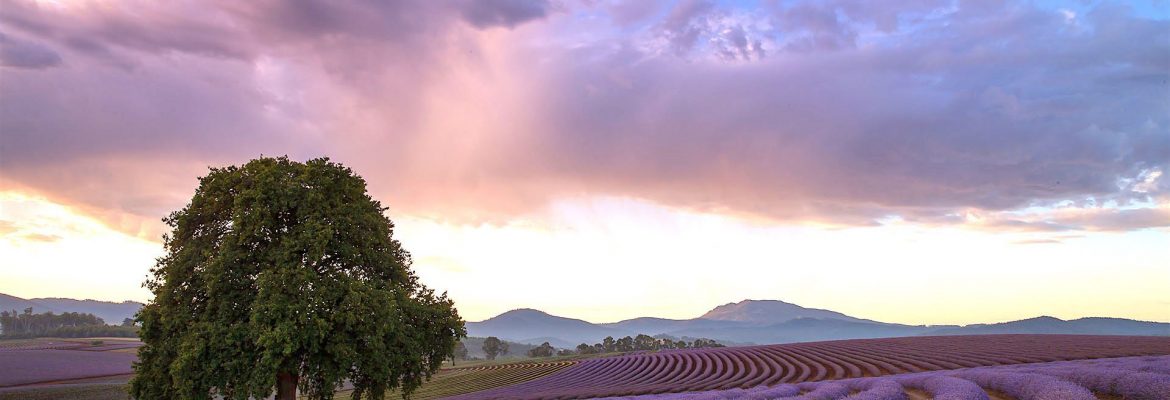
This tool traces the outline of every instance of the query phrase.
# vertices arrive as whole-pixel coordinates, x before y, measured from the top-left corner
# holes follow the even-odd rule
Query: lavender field
[[[136,358],[134,350],[140,343],[136,341],[116,340],[108,340],[97,343],[89,341],[43,340],[31,340],[8,343],[0,347],[0,388],[102,377],[132,374],[131,365]]]
[[[653,398],[718,399],[861,399],[886,400],[918,398],[953,399],[988,399],[988,393],[1016,400],[1096,399],[1095,394],[1123,399],[1170,399],[1170,338],[1039,335],[990,335],[957,337],[926,337],[841,341],[640,353],[583,361],[554,374],[521,383],[459,396],[464,400],[489,399]]]
[[[530,362],[447,369],[412,397],[418,399],[446,398],[464,400],[491,399],[754,399],[851,400],[1170,400],[1170,338],[1042,335],[991,335],[956,337],[926,337],[835,341],[776,345],[628,353],[616,356],[538,363]],[[0,351],[0,399],[127,399],[124,384],[135,356],[132,342],[38,341],[4,343]],[[349,394],[343,390],[337,397],[344,399]]]
[[[658,399],[716,400],[720,399],[845,400],[905,400],[923,394],[935,400],[987,400],[989,391],[1000,397],[1036,400],[1099,400],[1098,396],[1131,400],[1170,400],[1170,356],[1147,356],[1028,364],[894,375],[885,377],[863,378],[757,387],[753,388],[619,397],[606,397],[610,399],[651,400]]]

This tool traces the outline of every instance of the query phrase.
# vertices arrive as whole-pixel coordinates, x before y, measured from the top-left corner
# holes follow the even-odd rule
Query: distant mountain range
[[[810,308],[775,300],[746,300],[719,306],[697,318],[683,320],[643,317],[613,323],[595,324],[582,320],[554,316],[534,309],[522,309],[509,311],[484,321],[467,323],[468,335],[480,337],[493,336],[516,342],[537,344],[546,341],[557,347],[573,347],[580,343],[596,343],[608,336],[619,337],[639,334],[710,338],[727,343],[743,343],[766,344],[848,339],[943,335],[1001,334],[1017,333],[1170,336],[1170,323],[1149,322],[1115,318],[1084,318],[1066,321],[1051,317],[1041,317],[997,324],[949,325],[910,325],[886,323],[853,317],[834,311]]]
[[[680,320],[648,317],[636,318],[612,323],[596,324],[581,320],[556,316],[532,309],[512,310],[483,321],[466,323],[470,337],[494,336],[516,343],[538,344],[546,342],[561,348],[572,348],[581,343],[597,343],[607,336],[666,335],[678,338],[710,338],[729,344],[766,344],[848,339],[940,335],[1008,334],[1076,334],[1170,336],[1170,323],[1148,322],[1117,318],[1082,318],[1068,321],[1045,316],[1017,321],[991,324],[953,325],[910,325],[886,323],[858,318],[829,310],[807,308],[777,300],[746,300],[719,306],[697,318]],[[124,318],[131,318],[144,305],[133,301],[117,302],[55,298],[24,299],[0,293],[0,310],[21,312],[31,306],[35,312],[78,312],[95,314],[109,324],[120,324]]]
[[[144,305],[134,301],[112,302],[93,300],[81,300],[61,298],[43,298],[25,299],[0,293],[0,311],[13,311],[22,312],[26,309],[32,307],[34,313],[52,312],[56,313],[71,312],[87,313],[96,315],[108,324],[119,325],[126,318],[133,318],[134,314]]]

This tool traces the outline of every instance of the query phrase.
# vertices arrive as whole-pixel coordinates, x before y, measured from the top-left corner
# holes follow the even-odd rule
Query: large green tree
[[[129,391],[137,399],[209,399],[218,394],[229,399],[264,398],[276,390],[277,398],[293,398],[298,388],[313,399],[328,399],[345,380],[353,384],[355,398],[382,399],[387,389],[400,388],[405,397],[438,370],[443,360],[452,356],[455,342],[467,332],[451,300],[421,285],[410,269],[411,257],[392,236],[393,226],[380,203],[367,194],[364,180],[345,167],[322,158],[300,163],[282,157],[255,159],[242,166],[210,169],[187,206],[164,219],[172,231],[164,237],[165,251],[145,284],[155,296],[136,316],[143,342]]]

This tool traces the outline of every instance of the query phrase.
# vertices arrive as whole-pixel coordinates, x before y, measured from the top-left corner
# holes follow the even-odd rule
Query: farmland
[[[5,387],[71,380],[116,376],[129,376],[131,372],[131,364],[136,358],[135,350],[140,343],[135,340],[105,338],[101,339],[43,339],[10,341],[0,342],[0,366],[5,371],[0,376],[0,388]]]
[[[904,400],[910,398],[931,398],[939,400],[964,400],[989,399],[988,391],[998,398],[1071,400],[1097,400],[1098,396],[1109,398],[1162,400],[1170,397],[1170,356],[1145,356],[985,367],[949,371],[945,370],[880,377],[858,378],[749,388],[683,393],[675,393],[622,397],[633,400],[679,399],[829,399],[846,398],[852,400]]]
[[[126,399],[125,384],[132,374],[131,364],[136,358],[136,349],[141,343],[137,340],[121,338],[88,338],[84,339],[24,339],[0,341],[0,395],[0,399]]]
[[[638,399],[869,399],[873,400],[978,399],[1007,400],[1048,399],[1170,399],[1170,338],[1060,335],[988,335],[849,340],[757,346],[639,352],[614,355],[575,356],[513,362],[483,361],[448,365],[413,394],[413,399],[562,399],[619,397]],[[89,340],[36,340],[0,342],[0,399],[123,399],[135,343],[106,340],[99,344]],[[337,398],[348,398],[348,391],[342,390]]]
[[[583,361],[556,374],[516,385],[464,395],[459,399],[550,398],[583,398],[732,390],[723,394],[732,395],[743,389],[854,379],[866,385],[876,377],[1016,364],[1026,365],[1067,360],[1162,355],[1170,355],[1170,338],[1044,335],[996,335],[988,336],[928,337],[840,341],[657,352],[636,354]],[[826,385],[823,391],[833,391],[836,386]]]

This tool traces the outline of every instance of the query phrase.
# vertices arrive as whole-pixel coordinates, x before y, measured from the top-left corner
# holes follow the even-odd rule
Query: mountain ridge
[[[799,318],[832,319],[837,319],[853,321],[878,322],[849,316],[839,312],[815,308],[808,308],[778,300],[760,300],[746,299],[739,302],[729,303],[718,306],[698,318],[705,319],[748,322],[766,324],[779,323]]]
[[[553,315],[533,308],[523,308],[508,311],[486,320],[466,323],[469,335],[481,337],[494,336],[517,343],[537,344],[547,341],[557,347],[574,347],[576,343],[597,343],[607,336],[620,337],[641,334],[715,339],[726,343],[745,344],[762,344],[908,336],[1008,334],[1021,333],[1170,336],[1170,323],[1110,317],[1085,317],[1067,320],[1045,315],[1013,321],[959,325],[910,325],[881,322],[850,316],[836,311],[804,307],[777,300],[749,300],[719,305],[694,319],[672,319],[653,317],[638,317],[610,323],[596,323]],[[142,303],[132,301],[112,302],[87,299],[79,300],[59,297],[26,299],[0,293],[0,310],[21,312],[31,306],[35,312],[78,312],[95,314],[109,324],[119,325],[124,318],[131,318],[142,307]]]
[[[522,343],[528,338],[540,338],[551,343],[598,343],[606,336],[665,335],[680,337],[700,337],[741,344],[764,344],[916,336],[1001,334],[1023,333],[1170,336],[1170,323],[1143,321],[1112,317],[1085,317],[1066,321],[1052,316],[1042,316],[1007,322],[960,325],[911,325],[882,322],[854,317],[835,311],[805,307],[777,300],[748,300],[718,306],[698,317],[690,319],[672,319],[652,317],[638,317],[610,323],[592,323],[577,319],[560,317],[529,308],[509,311],[484,321],[467,323],[468,330],[476,336],[494,336]],[[574,332],[569,325],[559,325],[559,333],[538,330],[548,323],[540,320],[544,317],[570,321],[586,330]],[[510,318],[499,318],[522,310],[525,326],[508,326]]]
[[[53,313],[76,312],[93,314],[103,320],[106,324],[119,325],[126,318],[132,318],[144,304],[128,300],[120,302],[114,302],[86,299],[82,300],[56,297],[36,298],[26,299],[0,293],[0,311],[13,311],[22,312],[26,309],[32,307],[34,313],[55,312]]]

